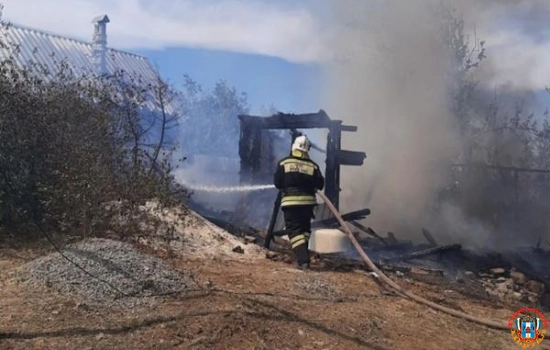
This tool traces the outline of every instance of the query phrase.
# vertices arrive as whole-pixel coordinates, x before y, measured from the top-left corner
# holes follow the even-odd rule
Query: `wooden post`
[[[519,201],[520,203],[519,196],[519,172],[516,168],[514,171],[514,209],[513,207],[514,215],[514,220],[517,222],[519,219],[519,214],[520,208]]]
[[[240,161],[240,184],[252,184],[258,181],[258,173],[261,167],[261,163],[262,145],[261,141],[262,131],[258,122],[241,120],[240,129],[239,151]],[[251,204],[251,197],[249,193],[241,194],[235,210],[237,222],[242,223],[246,222],[249,214],[249,207]]]
[[[325,178],[326,180],[325,193],[336,208],[339,209],[340,178],[340,164],[339,160],[341,145],[341,133],[342,121],[331,121],[329,127],[329,132],[327,137]]]
[[[240,129],[239,152],[241,165],[240,168],[240,183],[253,183],[256,173],[260,170],[261,160],[261,129],[257,122],[247,122],[241,121]]]
[[[268,249],[269,249],[271,241],[273,240],[274,234],[274,229],[277,219],[280,208],[282,197],[282,191],[279,191],[273,206],[273,208],[268,226],[264,243],[264,247]]]

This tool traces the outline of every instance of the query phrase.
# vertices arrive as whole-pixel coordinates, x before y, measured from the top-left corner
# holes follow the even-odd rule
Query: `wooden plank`
[[[427,229],[423,228],[422,227],[422,232],[424,236],[430,244],[432,246],[438,246],[438,245],[433,236]]]
[[[370,209],[366,208],[364,209],[363,209],[347,213],[342,215],[342,219],[345,221],[359,220],[363,219],[371,213]],[[330,219],[326,219],[312,222],[312,227],[332,226],[333,225],[338,224],[338,222],[336,218],[328,218]]]
[[[389,244],[395,245],[399,243],[395,236],[396,235],[392,232],[388,232],[387,235],[388,235],[388,239],[387,240]]]
[[[527,168],[514,167],[510,166],[486,165],[488,164],[454,164],[450,166],[453,168],[458,168],[462,167],[469,168],[476,168],[487,169],[504,170],[521,172],[540,173],[550,173],[550,169]]]
[[[254,125],[241,124],[240,129],[241,136],[239,142],[240,170],[240,179],[241,183],[252,183],[255,179],[254,175],[258,173],[261,167],[261,147],[257,147],[261,144],[262,134],[260,129]]]
[[[242,123],[250,124],[255,123],[260,127],[264,129],[286,129],[325,128],[330,128],[331,120],[325,111],[321,110],[316,113],[294,114],[289,114],[281,113],[273,115],[269,117],[264,117],[248,115],[239,115],[238,117]]]
[[[340,168],[339,157],[341,146],[341,121],[331,121],[327,137],[325,177],[325,193],[336,209],[339,209],[340,181]]]
[[[354,151],[344,150],[340,150],[339,153],[339,162],[341,165],[360,166],[364,164],[364,159],[367,157],[365,152]]]
[[[274,229],[279,211],[283,192],[279,191],[275,200],[270,218],[264,243],[264,247],[268,249],[269,249],[270,245],[271,242],[274,236]]]
[[[453,244],[451,245],[441,246],[425,249],[420,251],[416,251],[405,255],[384,259],[384,261],[396,261],[396,260],[400,261],[407,260],[416,259],[435,254],[449,251],[458,250],[462,248],[460,244]]]
[[[351,132],[356,132],[358,129],[358,127],[353,125],[342,125],[342,131]]]
[[[350,221],[349,223],[362,231],[378,239],[379,240],[386,246],[388,245],[386,241],[371,228],[370,227],[366,227],[359,223],[355,221]]]

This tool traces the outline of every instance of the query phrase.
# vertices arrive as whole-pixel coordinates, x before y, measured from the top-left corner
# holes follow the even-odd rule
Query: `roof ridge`
[[[87,45],[92,46],[93,44],[92,42],[88,42],[81,39],[77,39],[73,37],[66,36],[54,33],[49,31],[28,26],[16,23],[0,21],[1,25],[7,27],[8,31],[10,27],[14,27],[19,29],[36,32],[50,36],[62,39],[73,41],[78,43]],[[110,47],[106,47],[109,52],[116,52],[121,53],[144,59],[149,59],[145,56],[126,51]]]

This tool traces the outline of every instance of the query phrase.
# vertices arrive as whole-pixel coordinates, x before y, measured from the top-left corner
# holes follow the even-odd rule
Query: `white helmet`
[[[309,140],[306,135],[302,135],[297,137],[292,145],[292,151],[297,150],[304,152],[309,152],[310,148],[311,148],[311,144]]]

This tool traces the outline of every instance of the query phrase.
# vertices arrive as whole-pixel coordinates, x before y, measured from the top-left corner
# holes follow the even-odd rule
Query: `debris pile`
[[[131,244],[105,239],[90,239],[66,247],[62,252],[68,258],[80,267],[70,262],[57,252],[34,260],[24,265],[19,272],[17,279],[29,287],[50,287],[60,292],[78,296],[85,299],[86,303],[130,307],[154,302],[155,297],[182,292],[192,285],[191,280],[179,274],[158,258],[140,253]]]
[[[211,258],[222,259],[226,258],[237,259],[251,259],[263,257],[262,249],[256,245],[239,238],[200,216],[192,210],[188,209],[181,211],[175,208],[164,208],[154,202],[149,202],[141,208],[149,220],[141,220],[148,223],[141,227],[142,236],[137,238],[138,243],[156,251],[173,253],[188,258]]]
[[[544,283],[533,279],[530,279],[522,272],[512,269],[508,271],[504,268],[498,267],[489,270],[488,273],[480,273],[479,275],[488,295],[503,301],[508,301],[526,303],[530,305],[537,305],[543,302],[542,299],[546,297],[546,288]],[[469,273],[473,276],[473,271]]]
[[[507,303],[517,303],[550,309],[550,292],[545,287],[550,284],[550,274],[547,263],[550,257],[550,252],[538,248],[519,248],[513,251],[499,252],[465,249],[459,244],[440,245],[430,231],[422,227],[421,232],[427,243],[414,243],[409,240],[401,240],[395,233],[389,232],[385,235],[379,234],[371,228],[362,225],[357,221],[363,219],[371,212],[366,209],[342,215],[344,219],[352,228],[357,240],[378,267],[406,281],[413,279],[436,284],[451,284],[462,292],[482,298],[491,298]],[[312,263],[322,270],[334,270],[351,271],[366,268],[354,250],[345,253],[325,254],[315,254]],[[262,244],[267,237],[266,233],[256,229],[232,226],[231,215],[210,212],[207,218],[221,227],[226,227],[233,235],[251,237],[251,242]],[[292,259],[284,252],[291,252],[288,240],[282,239],[283,231],[274,231],[271,250],[264,256],[271,260],[291,263]],[[311,224],[314,229],[321,227],[340,228],[338,223],[334,218],[330,217],[315,221]],[[496,265],[505,267],[492,268]]]

